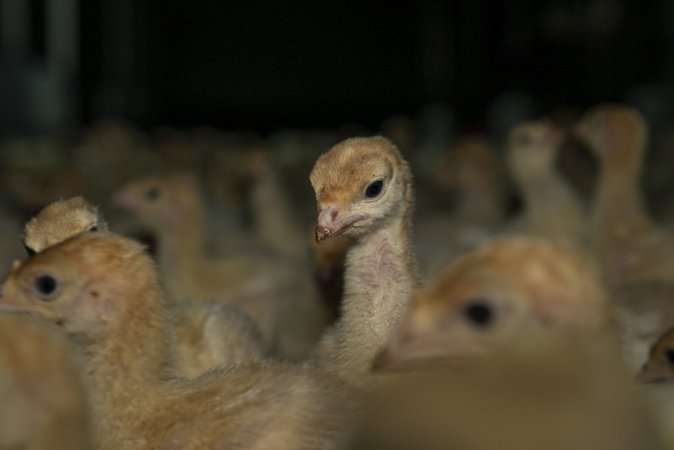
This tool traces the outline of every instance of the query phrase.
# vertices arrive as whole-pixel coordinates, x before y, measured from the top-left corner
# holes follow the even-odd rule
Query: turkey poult
[[[350,239],[345,262],[345,279],[341,318],[322,339],[318,356],[320,364],[337,374],[351,384],[366,385],[372,380],[369,370],[372,360],[391,332],[398,324],[407,308],[412,291],[417,284],[417,272],[412,245],[411,225],[414,197],[410,169],[397,148],[389,141],[381,137],[346,139],[318,158],[310,175],[310,180],[315,192],[318,208],[316,240],[321,242],[334,236],[342,235]]]
[[[301,272],[294,262],[259,251],[251,251],[225,255],[213,255],[207,253],[206,211],[196,180],[191,176],[169,175],[160,177],[152,177],[129,183],[118,191],[113,199],[117,205],[134,213],[157,237],[157,259],[163,282],[171,299],[180,302],[201,299],[215,300],[240,309],[254,320],[271,349],[290,359],[302,359],[313,349],[323,330],[328,315],[311,278],[306,272],[305,266]]]
[[[4,282],[1,303],[12,309],[28,312],[59,326],[81,353],[92,412],[95,448],[128,450],[158,448],[203,449],[326,449],[335,447],[343,432],[343,404],[338,390],[327,374],[311,369],[278,363],[254,364],[222,368],[194,380],[173,379],[166,371],[169,326],[155,265],[142,246],[134,241],[106,233],[84,233],[45,250],[14,269]]]
[[[619,286],[638,281],[674,281],[674,237],[655,223],[649,215],[644,204],[639,183],[645,153],[648,145],[649,131],[643,116],[635,109],[619,104],[603,104],[589,110],[577,126],[577,133],[588,145],[600,162],[600,172],[591,212],[591,239],[611,286]]]
[[[672,323],[674,294],[674,235],[652,219],[644,203],[640,186],[640,177],[649,139],[649,131],[645,119],[636,109],[620,104],[602,104],[589,109],[577,126],[576,132],[588,145],[600,163],[600,173],[594,196],[590,219],[592,244],[611,288],[611,297],[622,351],[627,363],[637,372],[647,357],[649,347]]]
[[[175,331],[171,348],[173,355],[173,365],[178,375],[190,378],[198,376],[215,367],[226,364],[237,364],[264,357],[268,350],[254,322],[247,316],[236,308],[210,301],[200,300],[184,305],[168,305],[169,317]],[[28,250],[34,254],[76,235],[87,232],[107,231],[107,224],[96,208],[80,196],[55,202],[46,207],[26,224],[24,230],[24,241]]]
[[[521,231],[528,235],[545,238],[556,242],[569,244],[584,248],[587,241],[587,213],[576,192],[557,170],[556,165],[563,137],[560,130],[556,130],[550,122],[542,120],[533,122],[525,122],[518,125],[509,133],[507,146],[508,166],[523,199],[524,208],[518,224]]]
[[[450,264],[434,279],[415,294],[407,315],[375,362],[375,368],[399,369],[441,361],[452,363],[475,358],[498,349],[524,330],[579,329],[602,333],[609,330],[609,317],[607,297],[597,270],[588,258],[566,246],[532,238],[500,238]]]

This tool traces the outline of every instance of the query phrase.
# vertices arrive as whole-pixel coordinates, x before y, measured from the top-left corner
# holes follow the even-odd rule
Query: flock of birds
[[[389,137],[285,136],[265,141],[200,129],[187,136],[165,131],[158,149],[146,150],[138,133],[115,124],[94,129],[76,146],[28,140],[5,143],[6,170],[1,180],[10,196],[0,220],[6,274],[0,294],[0,449],[238,449],[658,450],[674,449],[674,347],[674,233],[651,218],[643,202],[639,178],[649,140],[649,128],[639,111],[622,104],[602,104],[587,111],[569,130],[595,157],[599,167],[589,203],[579,192],[579,171],[558,169],[568,134],[547,119],[520,123],[507,136],[504,167],[486,140],[474,136],[457,143],[446,164],[435,162],[435,175],[413,178],[414,156],[403,127]],[[445,213],[415,213],[415,187],[453,191],[453,209]],[[501,170],[506,168],[522,202],[516,214],[509,214]],[[317,208],[310,225],[302,216],[314,206],[297,204],[308,173]],[[32,216],[20,231],[8,205],[20,205]]]

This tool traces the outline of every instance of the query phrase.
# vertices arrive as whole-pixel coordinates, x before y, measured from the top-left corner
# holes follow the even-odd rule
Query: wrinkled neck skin
[[[193,275],[198,268],[203,258],[205,223],[205,219],[202,207],[183,217],[179,225],[171,225],[157,232],[157,260],[163,281],[170,295],[177,300],[184,300],[185,294],[182,290],[186,286],[190,286],[193,281]]]
[[[95,340],[78,344],[86,373],[87,390],[89,394],[95,429],[94,436],[102,436],[106,446],[99,448],[135,448],[130,442],[136,442],[143,432],[144,411],[159,410],[165,397],[167,373],[169,333],[162,301],[158,296],[146,292],[133,302],[133,311],[124,315],[111,324],[107,333]],[[119,443],[110,441],[119,438]]]
[[[337,355],[335,359],[346,376],[357,384],[362,383],[362,377],[370,372],[371,364],[376,354],[381,350],[407,310],[413,289],[418,285],[418,275],[411,240],[411,212],[391,221],[387,226],[352,243],[346,256],[344,293],[341,318],[337,325],[336,332]]]

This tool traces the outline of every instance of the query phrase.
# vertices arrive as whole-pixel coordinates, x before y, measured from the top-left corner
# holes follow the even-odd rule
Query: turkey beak
[[[29,313],[29,311],[20,307],[13,303],[9,297],[5,293],[4,285],[0,285],[0,313],[4,313],[25,314]]]
[[[374,372],[398,372],[413,369],[416,365],[418,357],[419,345],[423,348],[424,344],[424,338],[416,333],[414,328],[405,323],[398,330],[394,332],[386,346],[377,355],[372,363],[371,370]]]
[[[353,225],[355,223],[366,218],[364,215],[356,215],[343,217],[339,216],[341,211],[339,207],[333,205],[322,208],[319,212],[317,223],[315,230],[315,239],[317,243],[319,243],[329,238],[340,235]]]
[[[441,338],[436,337],[436,330],[408,320],[401,325],[392,335],[386,345],[377,355],[371,364],[371,371],[379,373],[396,373],[427,369],[432,367],[461,366],[470,358],[461,351],[452,351]]]

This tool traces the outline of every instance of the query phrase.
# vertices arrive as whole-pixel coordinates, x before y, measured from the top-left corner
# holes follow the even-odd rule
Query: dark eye
[[[145,195],[147,199],[152,201],[157,200],[160,196],[160,190],[155,187],[151,187],[153,188],[149,188],[146,192]]]
[[[58,283],[56,279],[51,276],[45,275],[37,278],[34,284],[36,289],[39,293],[43,295],[48,296],[52,294],[56,291],[58,287]]]
[[[99,230],[98,226],[96,225],[91,226],[88,230],[90,232],[95,232]]]
[[[666,355],[667,359],[670,364],[674,365],[674,350],[670,349],[666,350]]]
[[[383,180],[378,180],[373,182],[368,185],[365,191],[365,197],[370,198],[375,198],[381,193],[383,186]]]
[[[464,312],[465,317],[474,325],[478,327],[487,327],[493,322],[494,316],[493,307],[483,300],[476,300],[471,302],[465,307]]]

